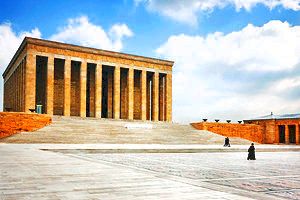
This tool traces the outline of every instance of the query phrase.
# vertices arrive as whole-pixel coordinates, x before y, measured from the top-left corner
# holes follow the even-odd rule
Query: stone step
[[[72,143],[77,144],[100,143],[111,144],[115,143],[120,144],[218,144],[222,145],[224,142],[224,137],[207,131],[196,130],[188,124],[184,124],[161,122],[141,121],[135,120],[131,121],[127,120],[98,119],[92,118],[68,117],[62,117],[54,116],[52,124],[37,131],[33,132],[25,132],[0,140],[0,142],[15,143]],[[238,138],[231,138],[231,144],[249,144],[250,141]],[[129,125],[137,127],[147,125],[152,127],[151,129],[139,128],[130,129],[125,127]]]

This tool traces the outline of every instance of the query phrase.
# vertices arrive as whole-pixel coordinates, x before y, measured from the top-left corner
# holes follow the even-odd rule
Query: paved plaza
[[[83,151],[88,146],[73,145],[70,151],[60,150],[63,146],[52,145],[0,144],[0,200],[19,199],[300,199],[300,152],[257,152],[257,161],[246,161],[247,152],[181,153],[97,153],[97,151]]]

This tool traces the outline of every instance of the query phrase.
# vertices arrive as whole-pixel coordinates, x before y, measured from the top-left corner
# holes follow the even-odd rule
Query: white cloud
[[[300,26],[290,26],[287,22],[271,21],[260,27],[249,25],[239,31],[225,34],[219,32],[207,35],[206,37],[199,36],[179,35],[170,36],[168,40],[157,49],[157,53],[163,57],[175,61],[173,80],[174,81],[173,90],[174,118],[178,121],[190,121],[197,120],[208,117],[211,119],[218,118],[224,119],[228,117],[236,120],[266,114],[272,111],[275,113],[289,113],[300,112],[300,62],[299,51],[300,53]]]
[[[216,8],[223,8],[227,6],[234,6],[238,12],[241,8],[249,11],[258,4],[264,5],[270,9],[272,9],[276,7],[281,6],[286,9],[289,9],[297,11],[300,10],[300,0],[135,0],[135,4],[138,5],[142,3],[146,5],[147,9],[151,11],[156,12],[177,21],[187,23],[193,25],[197,24],[197,14],[200,12],[209,12]]]
[[[13,31],[10,23],[3,23],[5,24],[0,24],[0,72],[1,76],[7,66],[9,62],[12,58],[17,49],[21,43],[25,36],[40,38],[41,36],[39,29],[35,28],[32,30],[28,32],[22,32],[18,34]],[[3,95],[2,97],[3,91],[3,80],[1,77],[0,82],[0,110],[2,110],[3,100]]]
[[[117,51],[121,50],[123,46],[123,42],[122,41],[124,37],[129,37],[133,36],[132,31],[128,28],[126,24],[116,24],[112,26],[108,33],[100,26],[92,23],[89,20],[86,16],[76,18],[68,20],[68,24],[64,27],[59,30],[58,32],[50,37],[51,41],[52,40],[63,42],[98,48]]]
[[[68,23],[65,27],[60,28],[56,33],[49,37],[50,40],[52,40],[75,44],[92,47],[110,50],[119,51],[123,48],[123,43],[124,37],[129,37],[133,36],[133,32],[130,30],[126,24],[115,24],[106,32],[101,26],[93,24],[89,20],[86,16],[76,18],[70,19],[69,18]],[[28,32],[16,33],[12,28],[11,23],[4,23],[0,25],[0,72],[2,76],[2,74],[9,63],[14,54],[21,43],[25,36],[28,36],[37,38],[41,38],[41,33],[38,28],[36,28]],[[2,110],[3,102],[3,80],[1,77],[0,82],[0,110]]]

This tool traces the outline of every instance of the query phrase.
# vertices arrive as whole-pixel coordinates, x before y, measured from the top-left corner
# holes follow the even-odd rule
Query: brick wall
[[[52,120],[50,116],[41,114],[32,114],[13,112],[0,112],[0,138],[4,138],[22,131],[33,131],[41,128],[51,123]]]
[[[250,124],[238,124],[224,123],[204,122],[200,122],[198,123],[191,123],[191,125],[197,129],[202,130],[207,130],[224,136],[233,137],[238,137],[242,138],[259,143],[264,143],[263,130],[263,129],[260,125]]]

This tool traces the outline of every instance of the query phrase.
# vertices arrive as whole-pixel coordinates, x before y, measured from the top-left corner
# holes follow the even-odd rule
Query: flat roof
[[[32,44],[36,45],[49,47],[61,49],[65,49],[73,51],[81,52],[86,53],[102,55],[106,56],[115,57],[133,60],[151,63],[165,65],[173,67],[174,61],[165,60],[161,59],[142,56],[124,53],[111,51],[100,49],[93,48],[70,44],[59,42],[29,37],[25,37],[18,49],[14,55],[6,69],[2,75],[4,77],[5,75],[14,63],[17,58],[23,49],[26,45],[27,44]]]
[[[296,114],[290,114],[276,115],[272,114],[258,117],[251,119],[245,120],[243,121],[258,120],[263,120],[278,119],[300,119],[300,113]]]

